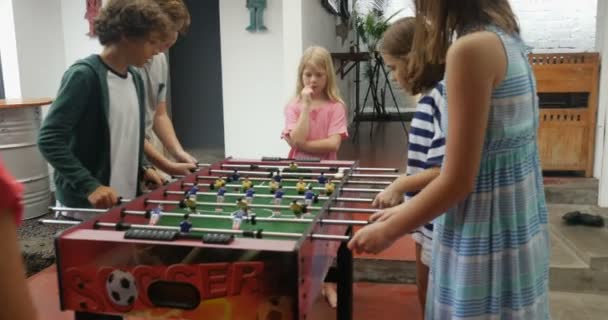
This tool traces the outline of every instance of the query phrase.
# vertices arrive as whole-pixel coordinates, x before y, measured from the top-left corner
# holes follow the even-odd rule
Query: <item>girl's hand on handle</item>
[[[100,186],[95,190],[88,196],[88,200],[94,208],[101,209],[107,209],[113,207],[118,201],[118,196],[115,190],[107,186]]]
[[[392,237],[387,231],[388,222],[384,221],[379,221],[364,227],[355,233],[352,239],[348,243],[348,248],[358,253],[369,253],[376,254],[388,248],[398,237]]]
[[[378,194],[376,196],[372,203],[372,207],[381,209],[393,207],[402,203],[404,199],[403,194],[394,190],[390,185]]]

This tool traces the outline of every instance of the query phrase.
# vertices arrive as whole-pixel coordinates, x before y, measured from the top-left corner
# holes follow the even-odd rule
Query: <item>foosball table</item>
[[[306,319],[320,291],[329,268],[336,268],[338,298],[337,319],[352,319],[352,282],[353,278],[352,253],[345,247],[355,227],[367,225],[373,197],[397,176],[395,168],[362,168],[354,161],[283,160],[278,158],[266,158],[259,160],[241,160],[229,158],[213,164],[201,165],[197,171],[134,199],[123,199],[118,206],[108,210],[76,208],[50,208],[56,211],[72,211],[91,214],[91,218],[82,222],[63,220],[42,221],[48,223],[76,224],[58,236],[55,243],[61,310],[75,310],[76,319],[120,319],[133,316],[148,319],[241,319],[245,320]]]

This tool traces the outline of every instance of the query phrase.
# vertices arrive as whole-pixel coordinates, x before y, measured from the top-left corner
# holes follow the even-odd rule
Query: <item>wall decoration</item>
[[[246,6],[249,10],[250,16],[250,23],[246,30],[250,32],[262,31],[266,31],[268,30],[263,21],[263,13],[267,6],[267,0],[246,0]]]
[[[89,30],[86,34],[90,37],[94,37],[96,34],[95,35],[94,21],[95,19],[98,15],[101,9],[102,5],[102,0],[86,0],[86,12],[84,16],[84,18],[88,20],[89,26]]]
[[[326,8],[331,14],[338,15],[340,14],[340,4],[341,0],[321,0],[321,2],[322,6]]]

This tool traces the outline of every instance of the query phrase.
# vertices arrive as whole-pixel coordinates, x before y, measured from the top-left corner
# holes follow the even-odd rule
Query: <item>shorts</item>
[[[420,259],[423,264],[430,267],[430,263],[432,256],[432,252],[433,240],[432,242],[433,235],[432,224],[427,224],[418,228],[413,231],[412,236],[415,242],[421,245],[421,250]]]

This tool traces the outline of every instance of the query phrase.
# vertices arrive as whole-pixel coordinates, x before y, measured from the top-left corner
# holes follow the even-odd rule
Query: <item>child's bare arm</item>
[[[166,158],[163,154],[156,150],[152,144],[146,139],[144,142],[144,152],[146,156],[150,163],[166,173],[173,175],[185,175],[189,174],[191,169],[195,169],[196,165],[192,163],[180,163],[174,162]]]
[[[302,151],[308,153],[314,154],[315,153],[320,153],[337,152],[339,149],[341,144],[342,138],[339,134],[336,134],[324,139],[307,141],[297,144],[297,148]]]
[[[25,278],[25,274],[20,249],[17,240],[17,234],[15,225],[13,219],[13,213],[9,212],[5,209],[0,209],[0,251],[3,255],[3,261],[0,265],[0,282],[2,286],[0,289],[0,301],[3,301],[4,307],[0,308],[0,319],[30,320],[37,319],[36,313],[34,309]]]
[[[403,202],[404,194],[407,192],[411,192],[420,191],[436,178],[440,174],[440,169],[437,167],[433,167],[425,170],[417,174],[408,176],[404,174],[398,178],[381,192],[376,196],[372,204],[373,207],[382,208],[387,208],[395,206]]]
[[[154,119],[154,131],[162,143],[177,160],[179,162],[187,162],[192,164],[196,164],[197,160],[189,154],[185,152],[176,135],[174,127],[171,120],[168,115],[166,102],[160,102],[157,107]]]

